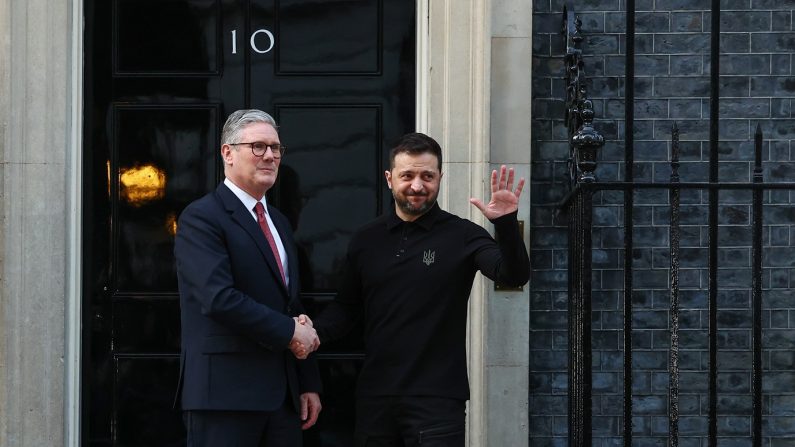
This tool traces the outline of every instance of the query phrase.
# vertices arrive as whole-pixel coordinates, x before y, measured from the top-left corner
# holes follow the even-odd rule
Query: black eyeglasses
[[[253,155],[259,157],[263,157],[269,148],[271,149],[274,158],[279,158],[286,152],[287,147],[278,143],[270,144],[263,142],[244,142],[242,143],[230,143],[231,146],[240,145],[250,145]]]

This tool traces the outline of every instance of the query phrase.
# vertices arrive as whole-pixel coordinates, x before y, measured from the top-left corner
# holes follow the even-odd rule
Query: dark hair
[[[411,155],[417,155],[426,153],[430,153],[437,157],[439,173],[441,172],[442,164],[442,151],[440,146],[433,138],[421,133],[408,133],[401,137],[390,151],[390,170],[394,168],[396,155],[402,153],[407,153]]]

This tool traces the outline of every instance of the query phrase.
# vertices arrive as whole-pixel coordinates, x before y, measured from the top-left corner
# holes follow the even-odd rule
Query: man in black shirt
[[[442,176],[442,152],[437,142],[424,134],[414,133],[404,136],[390,153],[390,169],[384,173],[395,202],[394,211],[379,217],[356,232],[348,247],[346,272],[336,300],[313,322],[323,344],[344,335],[363,317],[366,356],[357,387],[356,446],[464,446],[465,403],[469,398],[465,344],[468,299],[476,271],[503,285],[520,286],[528,281],[530,268],[528,255],[519,230],[516,216],[524,178],[513,191],[514,171],[503,166],[491,175],[492,198],[486,205],[476,198],[470,200],[495,226],[498,243],[480,226],[441,210],[436,202]]]

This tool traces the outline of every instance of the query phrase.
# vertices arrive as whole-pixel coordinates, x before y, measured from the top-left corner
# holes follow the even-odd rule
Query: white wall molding
[[[65,422],[64,431],[65,447],[79,447],[81,436],[81,405],[82,351],[81,347],[82,337],[82,208],[83,118],[83,83],[84,45],[83,0],[70,0],[69,32],[70,36],[69,66],[69,115],[66,141],[68,142],[67,157],[66,245],[65,322],[65,395],[64,404]]]
[[[442,145],[444,161],[443,166],[444,175],[439,200],[441,206],[446,210],[484,225],[486,221],[478,210],[467,202],[470,197],[483,197],[489,173],[490,53],[491,0],[418,0],[417,53],[417,130],[428,133]],[[468,349],[471,398],[468,408],[468,446],[486,446],[487,397],[484,350],[487,318],[485,304],[487,293],[486,282],[477,277],[470,299],[467,345]]]

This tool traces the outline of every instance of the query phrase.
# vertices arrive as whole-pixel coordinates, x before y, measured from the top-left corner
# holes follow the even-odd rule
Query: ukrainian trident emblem
[[[435,257],[435,251],[428,250],[423,252],[423,263],[424,263],[428,266],[430,266],[430,264],[434,263]]]

